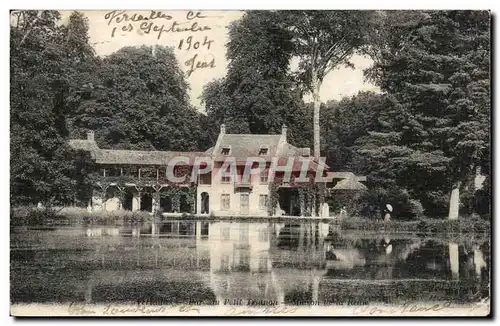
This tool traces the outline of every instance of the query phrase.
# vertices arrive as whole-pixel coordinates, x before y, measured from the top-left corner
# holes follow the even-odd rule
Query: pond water
[[[67,303],[71,302],[104,303],[138,303],[164,304],[183,303],[212,304],[223,303],[245,304],[250,300],[255,304],[284,303],[293,305],[312,304],[346,304],[399,303],[409,301],[450,301],[458,303],[475,302],[489,295],[490,246],[487,238],[471,235],[443,240],[436,236],[408,234],[359,233],[342,231],[325,223],[316,222],[288,223],[259,222],[172,221],[153,224],[108,227],[80,226],[45,228],[25,227],[11,229],[11,303]]]

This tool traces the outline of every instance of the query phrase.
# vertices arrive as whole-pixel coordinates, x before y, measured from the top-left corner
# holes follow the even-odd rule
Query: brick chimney
[[[220,134],[225,134],[226,132],[226,126],[225,124],[221,124],[220,129]]]
[[[87,132],[87,140],[93,142],[95,141],[94,136],[94,131],[91,130]]]

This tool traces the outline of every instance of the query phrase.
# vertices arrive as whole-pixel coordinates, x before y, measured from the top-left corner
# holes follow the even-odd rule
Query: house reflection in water
[[[178,303],[190,296],[198,296],[207,302],[217,301],[221,304],[294,304],[391,302],[411,300],[472,299],[466,296],[487,295],[489,280],[489,244],[479,242],[457,243],[391,234],[364,236],[331,229],[328,224],[317,222],[288,223],[252,222],[167,221],[159,224],[113,228],[89,228],[84,231],[87,242],[95,251],[87,253],[88,265],[94,264],[95,268],[86,287],[86,301],[108,301],[108,291],[116,298],[118,292],[121,300],[130,301],[137,295],[153,299],[168,297]],[[119,291],[105,290],[111,286]]]
[[[274,278],[270,254],[270,248],[272,233],[270,223],[243,223],[215,222],[210,225],[209,231],[211,284],[217,298],[222,303],[247,304],[248,300],[273,302],[283,302],[283,294]]]
[[[280,244],[280,230],[283,235],[290,231],[290,227],[283,224],[259,223],[239,223],[217,222],[211,224],[209,232],[211,284],[217,298],[221,303],[236,304],[271,304],[292,303],[298,300],[310,302],[317,300],[321,276],[326,272],[321,266],[324,259],[323,248],[319,248],[324,232],[315,232],[320,229],[317,223],[305,224],[297,227],[298,242],[294,248],[283,249],[275,247]],[[306,297],[302,296],[297,297],[296,292],[307,293]],[[295,240],[293,234],[286,240]]]

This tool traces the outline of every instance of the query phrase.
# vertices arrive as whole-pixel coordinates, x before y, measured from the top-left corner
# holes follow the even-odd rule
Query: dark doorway
[[[180,200],[180,212],[183,213],[191,213],[191,206],[187,201],[187,195],[181,195]]]
[[[168,213],[172,212],[172,202],[169,196],[161,196],[160,201],[160,205],[162,212],[164,212]]]
[[[132,210],[133,200],[133,195],[130,191],[126,191],[125,194],[124,201],[122,204],[122,209],[131,211]]]
[[[152,211],[152,197],[150,194],[146,193],[141,196],[140,210],[143,211],[153,212]]]
[[[291,188],[281,188],[278,190],[279,198],[279,202],[280,208],[284,211],[285,215],[294,216],[300,216],[300,202],[297,189]]]
[[[202,223],[201,234],[203,236],[204,236],[208,237],[209,233],[209,222],[200,222]]]
[[[162,224],[160,228],[160,234],[167,234],[172,232],[172,224],[171,222],[167,222],[163,224]]]
[[[195,232],[196,222],[180,222],[179,225],[179,233],[180,235],[193,236],[193,237],[195,236]]]
[[[203,192],[202,194],[201,192],[201,214],[208,214],[209,212],[209,195],[207,192]]]

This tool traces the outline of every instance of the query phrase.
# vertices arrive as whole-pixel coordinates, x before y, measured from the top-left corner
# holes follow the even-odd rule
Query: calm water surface
[[[15,228],[11,230],[11,302],[16,303],[63,303],[76,302],[99,303],[133,303],[142,302],[156,304],[184,303],[215,304],[219,303],[246,304],[250,301],[255,304],[284,303],[291,304],[344,304],[399,303],[409,301],[430,301],[475,302],[489,295],[489,244],[483,236],[470,235],[464,240],[441,240],[435,237],[421,235],[372,233],[364,234],[342,231],[320,222],[292,223],[260,223],[189,221],[172,221],[138,226],[100,227]]]

